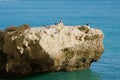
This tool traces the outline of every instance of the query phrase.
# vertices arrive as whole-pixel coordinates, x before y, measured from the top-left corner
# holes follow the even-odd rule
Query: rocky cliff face
[[[27,29],[23,31],[18,31],[20,30],[4,33],[6,32],[0,32],[0,72],[3,73],[13,73],[22,75],[27,74],[37,73],[42,72],[61,71],[69,71],[82,69],[90,67],[90,66],[92,62],[96,62],[100,57],[104,50],[103,43],[103,38],[104,36],[102,31],[98,29],[91,28],[88,26],[65,26],[61,23],[59,23],[59,24],[46,27],[39,27]]]

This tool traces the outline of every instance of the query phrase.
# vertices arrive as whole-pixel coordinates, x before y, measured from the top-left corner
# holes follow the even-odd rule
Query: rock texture
[[[66,26],[62,24],[64,23],[59,23],[59,24],[43,27],[39,27],[27,29],[22,31],[23,30],[19,31],[20,30],[9,32],[0,32],[0,75],[3,73],[8,74],[6,73],[10,73],[22,75],[36,73],[42,72],[61,71],[69,71],[82,69],[90,67],[90,66],[92,62],[96,62],[100,57],[104,50],[103,42],[103,38],[104,36],[102,31],[98,29],[91,28],[88,26]]]

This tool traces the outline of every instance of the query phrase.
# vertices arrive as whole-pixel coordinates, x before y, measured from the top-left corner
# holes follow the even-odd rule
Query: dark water
[[[30,80],[101,80],[99,74],[95,72],[91,72],[93,71],[89,69],[85,69],[85,70],[78,71],[68,72],[63,72],[49,73],[39,75],[35,75],[31,77],[21,78],[23,80],[27,80],[25,79]]]
[[[92,28],[93,27],[97,27],[103,30],[104,34],[105,34],[104,43],[105,47],[105,51],[102,56],[100,60],[96,63],[93,63],[90,69],[86,69],[81,71],[65,72],[49,73],[47,73],[21,78],[21,80],[120,80],[120,64],[119,60],[120,52],[120,6],[120,0],[72,0],[58,0],[60,1],[54,0],[36,0],[32,1],[28,0],[0,0],[0,29],[4,29],[7,27],[12,25],[29,24],[34,27],[35,26],[49,25],[59,21],[60,18],[62,18],[65,25],[82,25],[89,22]]]

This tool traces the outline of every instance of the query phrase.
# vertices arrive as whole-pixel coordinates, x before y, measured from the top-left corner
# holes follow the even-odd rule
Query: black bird
[[[89,26],[89,23],[86,23],[86,26]]]

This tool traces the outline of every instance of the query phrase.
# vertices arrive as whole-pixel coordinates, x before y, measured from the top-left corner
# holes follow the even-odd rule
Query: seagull
[[[62,17],[59,22],[62,23]]]

